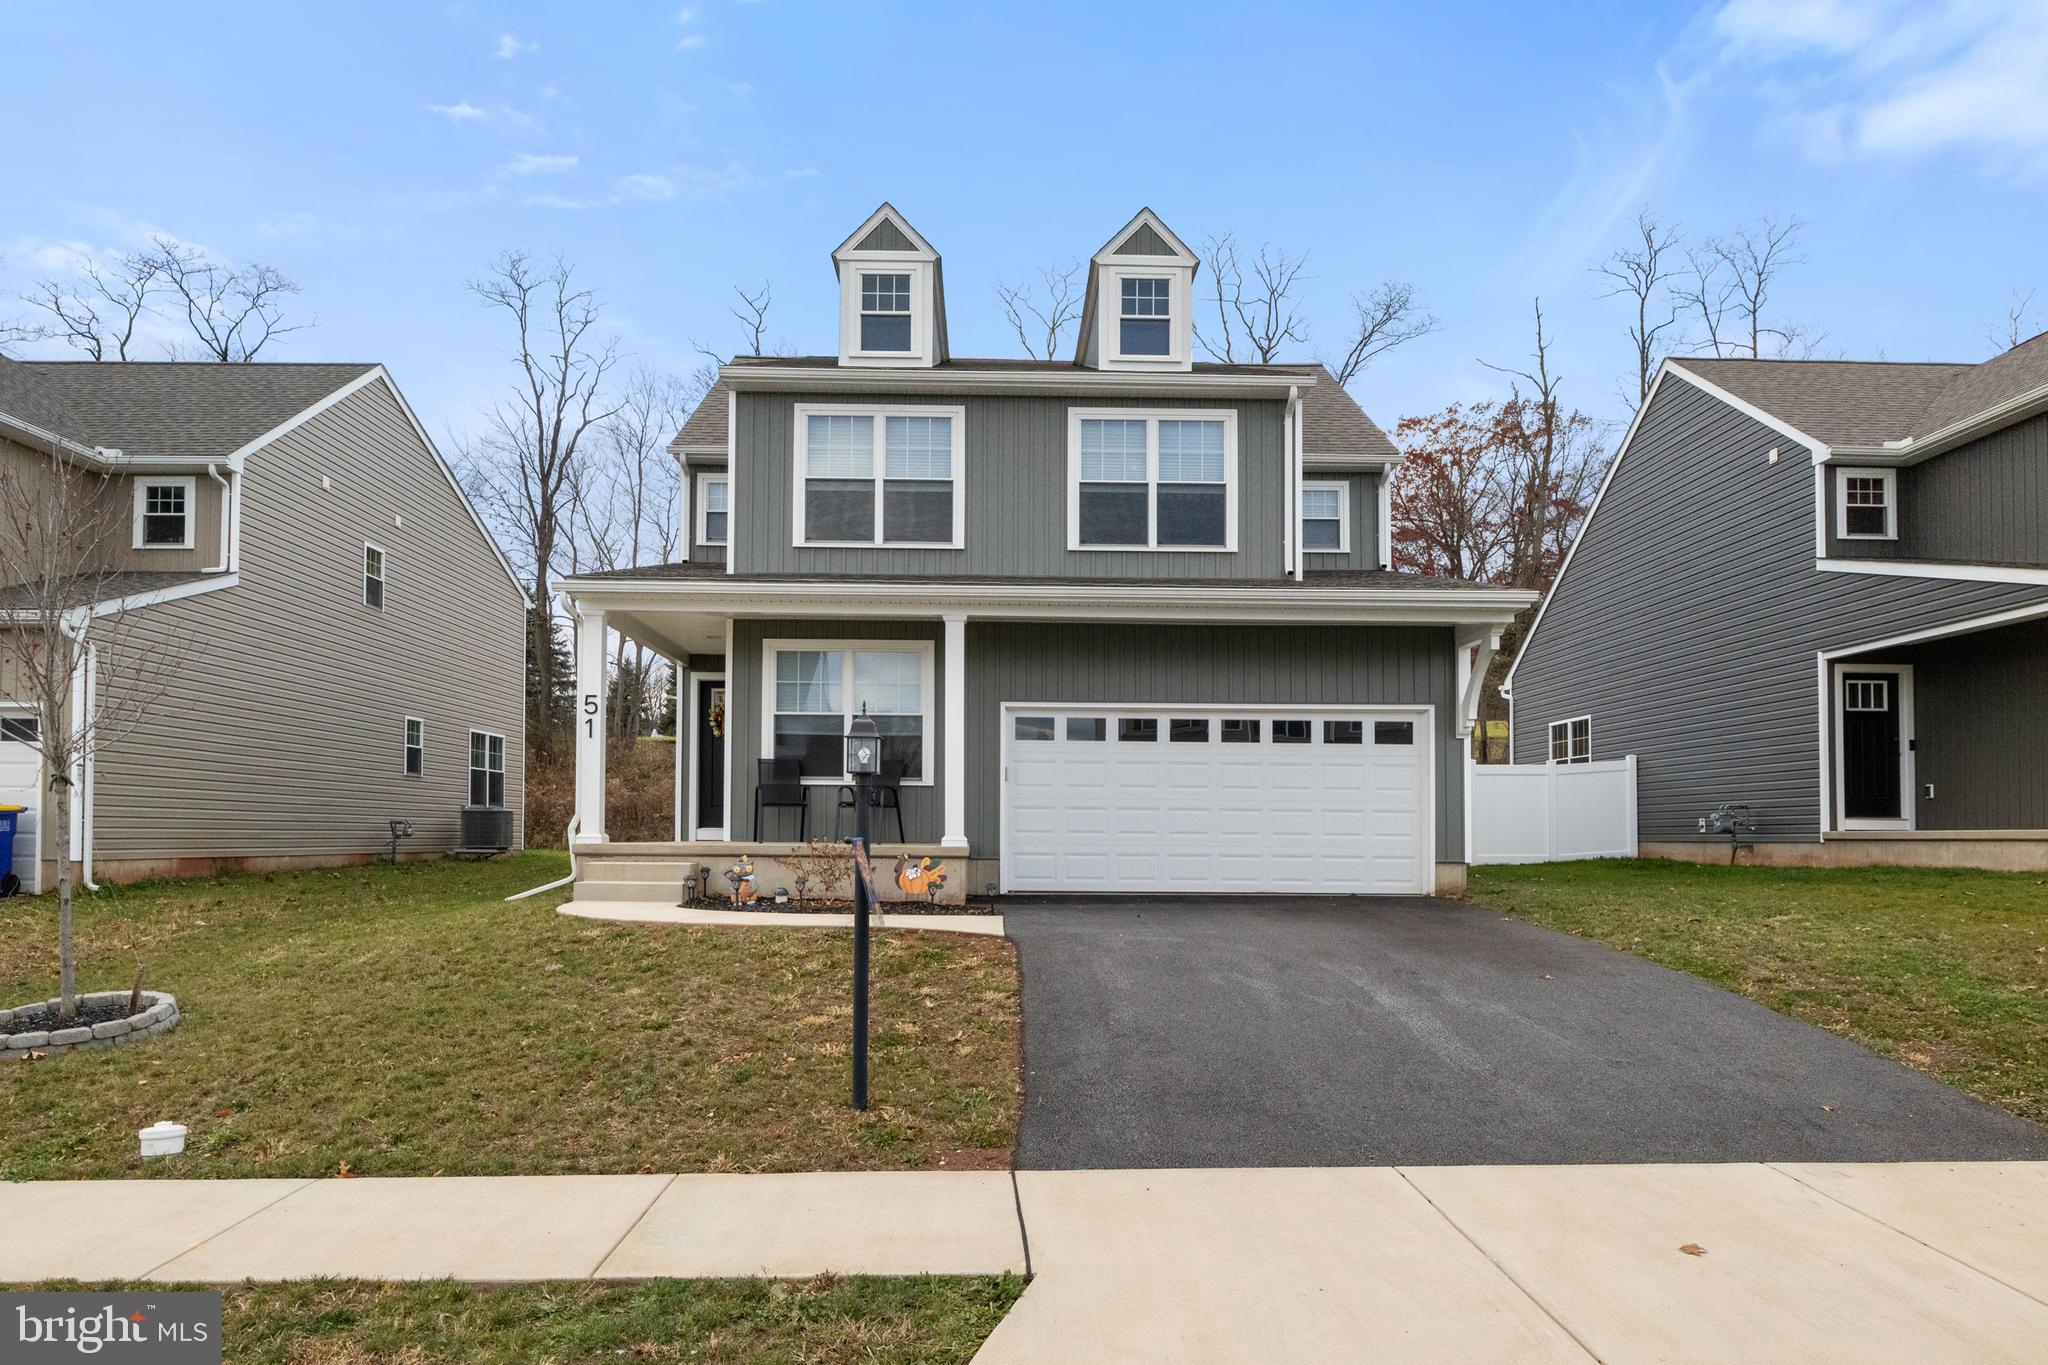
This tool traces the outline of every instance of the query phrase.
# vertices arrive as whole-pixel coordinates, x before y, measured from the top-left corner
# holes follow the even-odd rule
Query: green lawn
[[[223,1293],[224,1360],[237,1365],[553,1365],[624,1360],[710,1362],[716,1365],[836,1365],[840,1362],[886,1362],[921,1365],[968,1361],[1024,1288],[1022,1280],[1007,1276],[979,1278],[854,1278],[793,1282],[767,1280],[655,1281],[627,1285],[574,1283],[474,1287],[444,1281],[393,1285],[333,1280],[233,1287]],[[109,1284],[90,1288],[195,1288],[199,1286]],[[37,1288],[86,1288],[74,1283]]]
[[[503,895],[563,874],[562,854],[532,853],[484,864],[441,862],[153,883],[78,900],[81,988],[126,988],[140,958],[151,986],[177,995],[184,1020],[174,1032],[135,1046],[0,1066],[0,1178],[384,1175],[995,1167],[1007,1164],[1019,1102],[1016,974],[1012,947],[1003,939],[890,931],[875,937],[872,1110],[861,1116],[847,1106],[851,931],[614,925],[556,915],[560,894],[505,905]],[[0,1006],[48,997],[55,989],[53,904],[47,899],[0,902]],[[141,1164],[135,1130],[165,1117],[191,1127],[186,1157]]]
[[[1775,1009],[1835,1031],[2024,1117],[2048,1123],[2048,875],[1905,868],[1809,869],[1706,866],[1664,861],[1603,861],[1473,869],[1469,898],[1539,924],[1613,945],[1736,991]]]

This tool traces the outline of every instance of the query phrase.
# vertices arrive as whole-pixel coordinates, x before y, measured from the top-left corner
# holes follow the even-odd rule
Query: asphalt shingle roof
[[[0,412],[47,432],[77,439],[72,430],[76,424],[55,398],[37,378],[34,369],[26,364],[0,356]]]
[[[195,572],[145,571],[121,571],[109,573],[80,575],[53,581],[58,606],[75,607],[173,587],[214,576]],[[25,584],[0,586],[0,611],[39,608],[39,594],[33,594]]]
[[[10,390],[36,396],[65,424],[59,433],[82,444],[120,450],[127,455],[197,459],[221,458],[285,422],[373,368],[371,364],[290,363],[78,362],[12,362],[10,368],[26,372],[27,384],[0,386],[0,410],[14,411],[6,405]]]
[[[728,574],[724,563],[685,561],[574,575],[583,580],[697,581],[762,584],[851,583],[913,587],[923,585],[1037,585],[1052,589],[1080,586],[1269,588],[1279,592],[1309,587],[1410,589],[1417,590],[1471,589],[1485,586],[1467,580],[1388,570],[1309,570],[1303,583],[1287,578],[1254,579],[1075,577],[1026,577],[999,575],[898,575],[763,573]]]
[[[1303,374],[1317,381],[1303,392],[1303,420],[1307,454],[1358,455],[1394,458],[1399,453],[1385,433],[1321,364],[1231,364],[1195,362],[1193,373],[1218,375]],[[722,378],[713,385],[672,442],[674,448],[723,449],[727,443],[728,387]],[[955,372],[1087,372],[1073,362],[990,358],[961,358],[946,361],[934,369]],[[735,357],[733,364],[825,369],[839,366],[835,356],[798,357]]]

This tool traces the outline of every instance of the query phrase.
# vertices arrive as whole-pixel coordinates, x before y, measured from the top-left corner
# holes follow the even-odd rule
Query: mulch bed
[[[44,1013],[38,1006],[15,1006],[12,1019],[0,1023],[0,1036],[52,1031],[92,1025],[130,1017],[126,996],[118,1000],[91,1002],[80,1000],[76,1017],[68,1022],[59,1022],[53,1009]]]
[[[748,903],[735,903],[723,900],[710,901],[707,908],[736,910],[745,913],[850,914],[854,906],[850,900],[807,900],[800,903],[793,899],[789,903],[777,905],[771,898]],[[876,912],[883,915],[922,914],[975,915],[992,915],[998,913],[991,904],[935,905],[907,902],[881,902]]]

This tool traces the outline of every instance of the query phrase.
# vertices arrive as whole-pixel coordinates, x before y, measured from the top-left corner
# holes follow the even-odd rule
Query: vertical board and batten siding
[[[1309,472],[1304,482],[1336,482],[1345,484],[1349,523],[1349,550],[1344,553],[1309,551],[1306,557],[1306,568],[1311,571],[1322,569],[1332,570],[1377,569],[1381,567],[1378,527],[1379,509],[1378,500],[1379,476],[1362,474],[1321,474]]]
[[[686,547],[685,559],[692,562],[723,565],[726,557],[726,546],[722,544],[700,544],[697,538],[701,517],[701,510],[698,503],[701,476],[707,474],[725,474],[725,465],[721,463],[713,465],[689,465],[684,468],[683,476],[687,481],[687,488],[684,498],[687,508],[688,525],[683,530]]]
[[[1764,840],[1817,840],[1821,802],[1816,653],[2048,598],[2042,588],[1815,571],[1813,469],[1808,456],[1785,437],[1671,374],[1659,387],[1515,670],[1512,746],[1517,763],[1544,762],[1549,722],[1591,714],[1594,759],[1639,755],[1640,837],[1647,841],[1699,839],[1697,819],[1725,801],[1751,804]]]
[[[1061,397],[936,397],[928,392],[885,395],[739,393],[738,398],[734,511],[736,566],[739,573],[991,575],[1020,577],[1275,578],[1284,573],[1284,400],[1236,402],[1212,399],[1092,399]],[[964,548],[812,548],[792,546],[796,404],[964,406]],[[1236,411],[1239,448],[1236,552],[1077,550],[1067,549],[1069,409],[1076,408]]]
[[[1836,518],[1838,466],[1828,467],[1829,555],[1842,558],[1911,559],[2034,567],[2048,566],[2048,414],[2037,416],[1897,471],[1898,533],[1897,540],[1841,539]]]
[[[249,457],[242,484],[240,585],[147,609],[130,619],[138,630],[176,641],[177,672],[142,724],[102,751],[97,767],[96,852],[102,860],[357,855],[388,847],[388,819],[410,819],[416,829],[405,850],[434,852],[455,845],[468,789],[468,739],[471,728],[501,733],[507,740],[505,798],[518,828],[523,807],[523,611],[519,594],[441,468],[384,384],[376,381]],[[373,611],[362,604],[362,549],[367,539],[387,552],[385,610]],[[403,776],[404,717],[424,720],[424,776]],[[121,687],[118,671],[104,683],[111,700]]]
[[[732,655],[727,661],[727,703],[732,769],[729,786],[728,830],[735,841],[754,842],[754,798],[760,759],[770,756],[762,740],[764,693],[764,641],[771,639],[818,639],[935,642],[934,694],[930,700],[932,729],[925,737],[925,764],[934,781],[930,786],[904,785],[900,794],[905,835],[909,842],[936,842],[943,832],[943,751],[945,653],[942,622],[926,621],[829,619],[819,620],[742,620],[734,621]],[[837,795],[837,786],[819,786],[809,792],[809,828],[814,837],[833,837]],[[761,833],[770,841],[794,840],[797,834],[796,810],[764,809]],[[878,842],[895,840],[894,814],[888,817],[885,836],[880,828],[871,831]],[[845,833],[851,834],[853,812],[848,811]]]
[[[134,547],[133,524],[135,488],[138,476],[127,474],[102,474],[79,469],[80,488],[96,485],[109,536],[104,554],[106,569],[184,573],[195,572],[221,564],[221,486],[204,473],[158,475],[165,479],[193,478],[194,543],[191,549],[145,549]],[[24,493],[39,499],[53,494],[52,456],[48,450],[0,438],[0,458],[10,478],[23,481]]]
[[[975,859],[1000,855],[1001,707],[1006,703],[1133,705],[1213,704],[1320,705],[1414,704],[1435,706],[1435,824],[1438,861],[1463,859],[1463,766],[1455,733],[1455,668],[1450,628],[1104,623],[968,622],[968,839]]]
[[[1914,666],[1916,818],[1922,830],[2048,829],[2048,697],[2048,622],[2032,622],[1887,652],[1884,660]]]

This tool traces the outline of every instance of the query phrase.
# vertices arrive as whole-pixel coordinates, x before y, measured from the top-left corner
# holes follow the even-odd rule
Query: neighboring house
[[[840,302],[836,355],[735,359],[671,446],[686,464],[682,562],[571,578],[563,585],[579,615],[578,848],[586,880],[609,879],[613,898],[673,899],[684,869],[795,841],[801,812],[769,806],[757,835],[754,798],[764,759],[801,762],[811,835],[834,833],[846,729],[865,708],[883,731],[884,758],[900,765],[903,835],[912,852],[949,862],[948,891],[1413,893],[1463,881],[1465,738],[1496,634],[1535,596],[1388,571],[1388,478],[1400,454],[1321,366],[1196,363],[1190,324],[1197,259],[1148,209],[1093,255],[1075,360],[962,359],[949,354],[940,256],[887,204],[833,252]],[[604,840],[602,673],[608,627],[665,654],[683,670],[678,843],[613,845]]]
[[[1980,365],[1675,359],[1664,364],[1508,677],[1514,756],[1521,763],[1638,757],[1640,838],[1644,853],[1722,858],[1727,841],[1701,831],[1699,820],[1723,802],[1750,805],[1762,859],[1814,863],[1898,862],[2048,868],[2048,400],[2048,333]]]
[[[58,457],[104,481],[107,495],[133,506],[133,532],[113,555],[120,578],[90,577],[113,596],[79,603],[80,620],[125,603],[124,630],[166,645],[174,665],[167,688],[134,726],[111,734],[78,776],[72,841],[88,876],[103,879],[361,861],[390,848],[389,820],[412,821],[406,853],[440,852],[458,844],[461,809],[472,801],[510,807],[516,843],[522,798],[524,593],[385,370],[367,364],[0,363],[0,457],[24,475]],[[16,864],[27,880],[50,884],[55,831],[43,830],[42,859],[33,858],[45,784],[40,755],[21,739],[33,720],[0,700],[0,799],[28,806]],[[101,679],[80,703],[95,705]],[[125,679],[104,678],[110,697]]]

